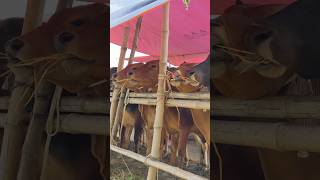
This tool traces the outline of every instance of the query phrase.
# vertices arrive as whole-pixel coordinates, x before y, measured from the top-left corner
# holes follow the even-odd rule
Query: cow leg
[[[183,167],[185,161],[186,151],[186,145],[187,143],[188,135],[190,131],[189,129],[184,129],[184,127],[182,131],[181,129],[179,136],[178,151],[178,167]]]
[[[146,155],[149,156],[147,155],[151,154],[152,141],[153,137],[153,130],[150,128],[148,128],[146,132],[147,136],[146,139],[147,137],[147,148]]]
[[[172,141],[171,148],[170,163],[172,165],[176,165],[176,160],[178,145],[178,138],[179,138],[177,134],[173,135],[172,135],[171,139]]]
[[[132,133],[133,127],[132,126],[128,126],[127,128],[126,126],[124,137],[124,145],[123,146],[125,149],[129,149],[130,142],[130,138]]]

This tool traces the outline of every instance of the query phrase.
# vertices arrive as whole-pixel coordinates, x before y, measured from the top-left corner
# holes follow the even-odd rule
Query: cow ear
[[[282,65],[274,64],[262,64],[260,65],[256,65],[254,68],[256,72],[265,77],[270,78],[278,78],[282,76],[286,73],[287,69],[288,68]]]

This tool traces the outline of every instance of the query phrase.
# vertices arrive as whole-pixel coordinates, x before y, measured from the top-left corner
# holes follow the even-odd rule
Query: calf
[[[287,67],[288,69],[298,73],[302,77],[310,79],[320,78],[319,66],[320,67],[318,44],[317,43],[320,39],[320,27],[316,17],[319,17],[320,13],[318,9],[320,3],[316,0],[298,0],[280,11],[279,12],[265,18],[256,20],[250,27],[250,28],[244,36],[244,41],[249,50],[256,52],[265,58],[274,60]]]
[[[254,148],[241,147],[230,145],[221,144],[217,144],[222,161],[223,171],[223,179],[228,180],[244,180],[249,179],[264,180],[263,172],[260,165],[259,158],[257,152]],[[195,92],[199,91],[205,87],[197,81],[199,79],[197,75],[197,71],[193,70],[195,69],[202,70],[197,65],[190,68],[183,65],[178,68],[179,70],[174,79],[169,82],[174,86],[181,92]],[[197,109],[193,109],[191,110],[194,122],[200,130],[206,139],[206,143],[209,145],[211,144],[210,129],[210,112]],[[222,175],[218,172],[220,167],[219,162],[217,154],[213,154],[214,159],[213,164],[213,179],[219,180]],[[207,148],[207,152],[208,156],[212,156],[209,153],[210,148]],[[201,63],[199,65],[201,66],[205,63]]]
[[[213,51],[211,64],[213,76],[213,83],[216,89],[222,94],[229,97],[244,99],[253,99],[269,95],[275,95],[281,88],[285,86],[287,82],[293,74],[291,71],[280,65],[273,63],[268,64],[257,62],[261,60],[261,57],[248,51],[242,40],[242,38],[254,20],[269,16],[277,12],[286,6],[284,5],[267,5],[263,6],[243,5],[236,5],[227,9],[222,16],[216,19],[212,23],[213,33],[211,36],[211,42],[213,43],[212,50]],[[274,67],[270,73],[269,66]]]
[[[179,156],[178,162],[181,167],[182,162],[185,157],[185,153],[188,134],[195,128],[192,121],[190,111],[184,108],[171,108],[165,107],[162,136],[162,142],[165,138],[165,132],[167,132],[171,135],[172,139],[172,144],[173,150],[170,159],[171,163],[175,163],[177,144],[179,148],[178,152]],[[158,69],[159,65],[157,60],[155,61],[151,61],[145,64],[141,63],[133,64],[129,65],[121,71],[113,75],[113,77],[120,86],[124,86],[134,91],[139,92],[155,92],[157,83]],[[146,124],[147,128],[147,147],[148,153],[150,153],[151,147],[152,137],[152,133],[151,131],[153,128],[155,116],[155,107],[153,106],[139,105],[139,109],[141,113],[142,117]]]
[[[123,114],[121,130],[120,143],[120,147],[122,147],[128,149],[129,149],[130,139],[132,132],[132,131],[134,127],[134,149],[136,153],[138,149],[138,142],[142,134],[143,130],[143,121],[140,113],[138,109],[138,105],[134,104],[128,104],[125,109]]]
[[[102,144],[103,148],[99,148],[93,147],[95,157],[92,156],[90,144],[90,135],[72,135],[63,133],[59,133],[57,136],[53,137],[53,143],[50,148],[47,177],[55,179],[63,178],[70,179],[101,179],[106,178],[106,164],[105,160],[106,156],[106,140],[98,136],[92,136],[91,141],[91,145]],[[51,56],[58,52],[55,48],[54,44],[56,36],[65,28],[67,28],[71,25],[77,26],[79,22],[78,19],[85,19],[81,22],[91,22],[91,17],[96,17],[96,19],[101,19],[100,16],[107,13],[107,6],[96,4],[81,6],[60,11],[52,16],[49,21],[32,31],[8,42],[6,49],[8,55],[13,61],[33,62],[34,58],[45,57]],[[73,70],[74,66],[81,64],[89,64],[86,60],[80,60],[76,58],[76,65],[63,66],[64,61],[49,59],[48,61],[56,66],[47,74],[46,79],[72,92],[79,92],[98,80],[98,78],[92,78],[95,74],[87,77],[77,71],[75,74],[68,72],[68,70]],[[87,49],[84,51],[91,53],[92,57],[96,57],[96,53],[105,54],[102,50],[106,46],[103,46],[98,53],[93,49]],[[31,64],[35,70],[42,72],[44,63]],[[70,152],[77,146],[77,151],[73,152],[73,156],[64,156],[63,153]],[[81,33],[77,33],[78,37],[87,36],[85,29]],[[101,169],[103,176],[99,171],[99,165],[97,159],[103,169]],[[99,62],[98,58],[89,63],[90,64]],[[53,172],[61,167],[61,171]],[[96,24],[102,23],[102,19]],[[76,153],[82,154],[76,157]],[[80,41],[81,44],[88,42]],[[69,159],[74,156],[76,159]],[[95,40],[89,42],[93,44]],[[108,69],[106,65],[102,67]],[[96,47],[94,44],[90,47]],[[103,33],[99,33],[101,34],[103,39]],[[84,49],[77,49],[81,51]],[[98,25],[93,27],[98,27]]]

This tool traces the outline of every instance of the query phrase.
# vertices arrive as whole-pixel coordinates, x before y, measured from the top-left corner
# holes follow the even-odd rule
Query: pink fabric
[[[211,12],[213,12],[213,14],[222,14],[224,10],[230,6],[234,5],[236,1],[237,0],[214,0],[212,4],[211,2]],[[295,1],[296,0],[242,0],[240,1],[246,4],[258,4],[256,5],[263,4],[289,4]]]
[[[184,62],[190,62],[199,63],[205,60],[209,54],[210,46],[210,0],[190,1],[190,5],[188,10],[186,10],[182,0],[170,0],[170,21],[169,44],[169,56],[168,61],[174,65],[179,65]],[[141,27],[137,51],[150,55],[151,57],[134,58],[138,62],[143,62],[154,59],[159,59],[161,42],[162,7],[157,7],[144,14]],[[131,20],[115,27],[110,30],[110,41],[118,45],[121,45],[123,36],[123,30],[125,26],[130,25],[130,33],[128,47],[131,48],[133,39],[135,26],[137,18]]]

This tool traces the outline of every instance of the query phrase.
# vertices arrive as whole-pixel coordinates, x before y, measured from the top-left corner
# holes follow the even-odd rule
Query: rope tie
[[[60,126],[61,122],[60,121],[60,101],[62,92],[62,88],[60,87],[56,87],[52,100],[48,117],[46,127],[47,139],[45,145],[44,156],[42,166],[43,168],[41,173],[40,180],[44,180],[45,171],[46,171],[48,157],[50,145],[52,137],[56,135],[58,133]],[[54,118],[54,114],[56,113],[56,118]]]

